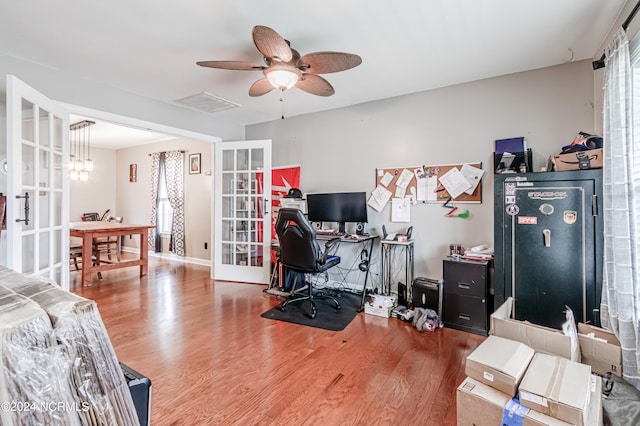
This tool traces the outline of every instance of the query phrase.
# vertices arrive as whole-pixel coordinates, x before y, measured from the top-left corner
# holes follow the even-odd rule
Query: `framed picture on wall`
[[[190,154],[189,157],[189,174],[197,174],[201,173],[201,153],[196,153],[198,154]]]

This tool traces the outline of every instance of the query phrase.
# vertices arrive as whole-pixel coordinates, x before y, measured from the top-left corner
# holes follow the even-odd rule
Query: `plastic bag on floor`
[[[440,322],[437,314],[434,310],[426,308],[415,308],[414,310],[415,312],[412,323],[420,332],[427,331],[432,331],[436,330],[439,326]]]

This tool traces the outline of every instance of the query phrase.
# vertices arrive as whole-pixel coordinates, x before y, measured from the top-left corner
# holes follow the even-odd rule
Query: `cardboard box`
[[[365,308],[364,310],[365,314],[375,315],[376,316],[382,317],[389,318],[393,309],[393,307],[386,308],[382,307],[375,307],[369,304],[365,304]]]
[[[369,296],[369,299],[365,302],[364,309],[365,313],[377,316],[389,318],[393,309],[396,304],[396,300],[395,296],[372,295],[373,294]]]
[[[589,405],[587,426],[603,426],[602,384],[602,377],[592,374],[591,379],[590,400]]]
[[[511,425],[519,424],[525,426],[568,426],[568,423],[522,406],[517,407],[517,401],[497,390],[468,377],[462,383],[457,389],[457,426],[480,426]],[[602,388],[600,376],[591,375],[591,389],[587,426],[602,426],[603,421],[601,396]]]
[[[553,157],[553,161],[555,164],[555,171],[561,171],[602,168],[603,166],[603,148],[576,152],[557,155]]]
[[[572,357],[572,346],[571,337],[564,335],[562,331],[530,323],[529,322],[516,320],[511,318],[513,298],[509,297],[490,317],[491,329],[490,334],[500,337],[521,342],[539,352],[554,355],[578,361],[575,352]]]
[[[534,355],[534,350],[522,343],[494,336],[490,336],[485,340],[466,358],[465,371],[466,375],[511,396],[516,394],[518,385],[524,376],[526,370]]]
[[[581,353],[581,362],[591,366],[593,372],[603,375],[610,372],[622,378],[622,353],[620,343],[613,332],[587,324],[578,323],[578,336]]]
[[[570,424],[565,422],[521,406],[517,408],[517,401],[513,400],[510,396],[471,378],[467,377],[457,389],[457,426],[489,426],[517,424],[524,426],[567,426]],[[503,422],[505,416],[512,421]]]
[[[591,366],[571,361],[567,359],[551,355],[536,353],[528,368],[526,373],[519,386],[520,403],[528,408],[573,424],[582,425],[586,423],[591,391]]]

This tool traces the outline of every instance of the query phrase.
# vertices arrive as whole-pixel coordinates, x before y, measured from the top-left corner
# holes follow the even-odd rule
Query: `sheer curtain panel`
[[[640,214],[639,194],[640,180],[638,154],[633,145],[632,100],[632,75],[629,52],[629,44],[625,31],[621,28],[616,34],[606,51],[604,83],[603,127],[604,131],[604,199],[605,251],[603,288],[601,310],[601,321],[604,327],[613,330],[620,340],[623,351],[623,378],[640,390],[638,346],[640,340],[638,334],[638,285],[639,281],[638,244],[638,218]]]

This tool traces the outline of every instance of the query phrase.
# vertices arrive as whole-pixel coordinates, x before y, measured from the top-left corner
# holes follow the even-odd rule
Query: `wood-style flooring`
[[[136,267],[102,273],[104,278],[87,286],[80,285],[80,272],[71,271],[71,292],[96,301],[119,360],[148,377],[152,382],[151,425],[158,425],[382,425],[456,425],[456,388],[464,378],[464,359],[485,338],[449,328],[420,333],[409,323],[360,313],[343,331],[335,332],[261,318],[260,314],[280,302],[275,297],[264,293],[265,286],[232,282],[217,282],[209,279],[209,268],[152,258],[147,276],[140,278]]]

